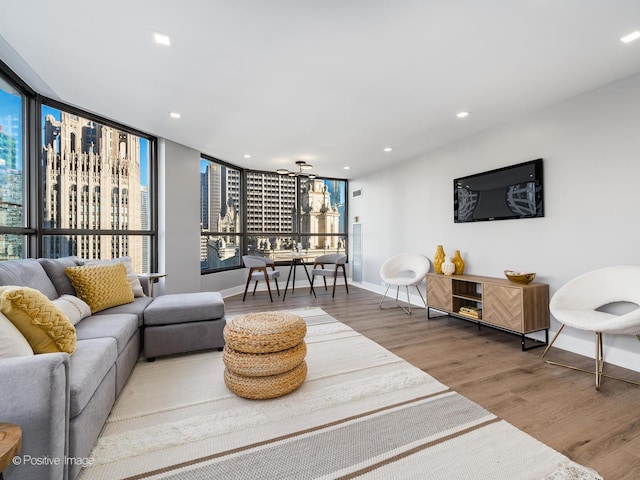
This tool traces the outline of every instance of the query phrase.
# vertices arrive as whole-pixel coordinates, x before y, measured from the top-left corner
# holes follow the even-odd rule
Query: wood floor
[[[318,298],[314,299],[307,290],[299,288],[293,294],[289,291],[285,302],[277,296],[272,304],[266,291],[258,291],[254,297],[249,294],[243,303],[241,294],[224,299],[227,314],[298,308],[313,306],[322,308],[329,314],[426,372],[451,388],[575,461],[596,470],[607,480],[640,478],[640,387],[604,377],[600,392],[595,390],[593,375],[549,365],[541,360],[542,348],[521,352],[519,336],[483,327],[480,331],[472,322],[448,317],[428,320],[425,309],[418,309],[410,316],[399,310],[379,310],[378,305],[382,296],[350,285],[348,296],[342,285],[334,296],[318,287]],[[591,369],[592,360],[553,348],[549,356],[567,363],[582,364]],[[605,365],[605,372],[639,381],[640,374]]]

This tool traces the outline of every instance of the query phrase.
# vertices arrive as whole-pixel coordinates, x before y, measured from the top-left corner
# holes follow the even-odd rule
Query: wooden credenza
[[[476,322],[480,326],[485,325],[521,335],[522,350],[543,346],[548,343],[549,315],[549,289],[547,284],[537,283],[522,285],[511,282],[507,279],[468,275],[456,275],[448,276],[440,274],[427,273],[427,301],[428,319],[432,309],[457,317]],[[533,345],[525,346],[525,334],[545,330],[545,343],[531,338]],[[465,313],[465,309],[481,310],[481,316],[477,317],[470,313]]]

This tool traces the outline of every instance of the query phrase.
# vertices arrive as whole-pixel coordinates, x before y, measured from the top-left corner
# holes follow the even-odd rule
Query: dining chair
[[[249,285],[252,281],[255,281],[253,292],[254,296],[259,280],[265,280],[271,301],[273,302],[272,294],[270,284],[270,280],[276,281],[275,283],[278,295],[280,295],[278,282],[278,278],[280,275],[280,271],[275,269],[275,262],[271,259],[263,257],[250,255],[243,255],[243,264],[249,269],[247,280],[243,297],[243,301],[245,301],[246,296]]]
[[[346,290],[348,295],[348,284],[346,274],[345,265],[347,260],[347,256],[343,254],[324,254],[315,258],[311,274],[311,294],[313,291],[313,287],[315,276],[322,276],[326,292],[328,290],[327,286],[326,277],[333,277],[333,286],[332,297],[335,297],[336,282],[339,274],[339,270],[342,270],[342,274],[344,279]]]

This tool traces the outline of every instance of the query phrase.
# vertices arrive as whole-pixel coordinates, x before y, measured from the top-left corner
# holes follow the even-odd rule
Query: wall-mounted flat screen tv
[[[458,223],[509,219],[544,217],[543,186],[543,167],[542,158],[522,163],[489,171],[454,179],[454,222]]]

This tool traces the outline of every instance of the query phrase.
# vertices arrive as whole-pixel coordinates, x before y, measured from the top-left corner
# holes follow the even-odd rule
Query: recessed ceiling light
[[[344,170],[348,170],[351,168],[348,166],[343,167]]]
[[[171,118],[177,119],[181,118],[181,114],[176,112],[171,112],[170,114]]]
[[[391,152],[392,150],[392,148],[390,147],[385,147],[384,150],[384,152]]]
[[[243,157],[244,158],[249,159],[247,158],[251,158],[251,155],[249,154],[244,154]]]
[[[171,40],[169,36],[164,34],[158,33],[154,33],[154,41],[159,44],[165,46],[170,46],[171,44]]]
[[[455,115],[459,118],[464,118],[469,116],[471,112],[463,111],[456,114],[458,115]]]
[[[634,32],[625,36],[620,39],[623,43],[629,43],[639,38],[640,38],[640,31],[634,31]]]

